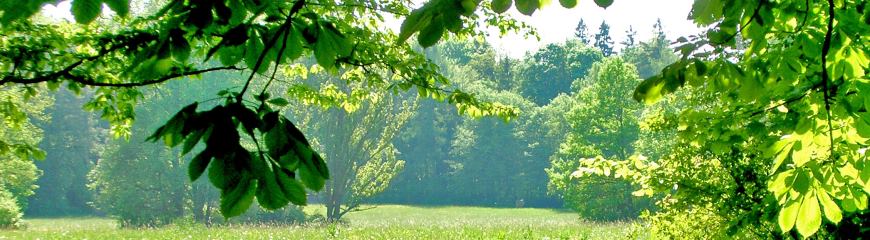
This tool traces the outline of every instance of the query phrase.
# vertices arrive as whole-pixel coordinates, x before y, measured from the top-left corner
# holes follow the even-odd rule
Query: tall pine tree
[[[600,49],[602,53],[605,57],[612,55],[614,53],[613,48],[614,43],[611,38],[609,34],[609,30],[610,28],[608,24],[603,20],[599,28],[599,32],[595,36],[595,41],[594,46]]]
[[[629,28],[626,32],[626,39],[620,43],[624,45],[624,49],[627,49],[633,47],[636,43],[636,36],[637,32],[631,27],[633,26],[629,26]]]
[[[586,45],[589,45],[591,42],[588,31],[587,27],[584,21],[581,19],[578,23],[577,27],[575,29],[575,35],[580,41]]]

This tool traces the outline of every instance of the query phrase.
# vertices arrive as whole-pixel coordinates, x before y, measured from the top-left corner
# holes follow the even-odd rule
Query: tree
[[[563,43],[548,44],[540,50],[529,55],[519,66],[516,75],[519,86],[518,90],[525,97],[540,106],[545,105],[561,93],[568,93],[577,87],[571,84],[577,79],[585,76],[593,64],[602,58],[601,52],[575,41],[567,41]]]
[[[0,131],[0,227],[16,227],[20,225],[21,212],[27,208],[27,197],[31,196],[38,187],[34,184],[41,173],[33,163],[32,158],[39,159],[45,159],[45,153],[36,147],[42,139],[43,133],[36,125],[37,123],[49,121],[49,116],[42,114],[44,110],[53,103],[53,99],[46,96],[35,96],[28,94],[28,88],[12,86],[10,87],[0,87],[0,106],[3,110]]]
[[[348,113],[341,109],[330,109],[320,118],[313,120],[324,125],[316,126],[318,135],[325,136],[318,139],[323,152],[327,153],[330,169],[333,169],[333,178],[327,182],[327,186],[322,195],[327,209],[327,220],[334,221],[339,219],[348,212],[357,210],[363,202],[384,191],[396,175],[403,169],[405,162],[397,158],[398,152],[393,144],[393,139],[412,115],[413,103],[389,97],[383,99],[362,103],[359,109]]]
[[[594,36],[595,41],[593,45],[600,50],[605,57],[607,57],[614,54],[613,47],[614,42],[612,40],[609,32],[610,28],[608,24],[603,20],[599,28],[599,32]]]
[[[95,213],[94,208],[87,203],[93,202],[93,193],[87,189],[87,175],[94,165],[95,161],[98,157],[94,151],[95,147],[104,134],[104,126],[98,126],[96,115],[80,110],[86,99],[82,97],[78,97],[67,91],[59,91],[54,95],[55,103],[45,111],[51,116],[52,122],[39,125],[47,133],[39,147],[46,152],[46,160],[36,162],[37,168],[43,172],[37,183],[40,187],[36,189],[35,194],[28,199],[29,205],[25,214],[31,217],[40,216],[71,216],[90,215]]]
[[[578,178],[572,177],[573,173],[579,166],[579,159],[600,155],[618,159],[625,159],[634,152],[632,144],[638,137],[639,130],[637,122],[641,105],[625,97],[636,85],[638,77],[635,68],[620,58],[607,58],[595,64],[587,77],[588,86],[577,92],[575,97],[578,104],[573,106],[566,114],[571,126],[557,153],[552,156],[552,166],[546,170],[550,178],[549,188],[552,192],[561,195],[567,206],[578,211],[584,218],[598,220],[613,220],[637,217],[646,203],[644,199],[634,199],[631,195],[631,185],[626,181],[594,176]]]
[[[676,116],[679,142],[690,143],[690,152],[699,156],[693,163],[722,164],[721,171],[738,180],[733,187],[739,195],[719,205],[748,204],[752,212],[728,212],[734,208],[715,208],[710,211],[734,226],[728,234],[745,232],[762,235],[815,236],[837,238],[853,238],[866,235],[866,213],[868,192],[859,190],[868,187],[863,174],[855,169],[866,167],[866,158],[863,152],[868,134],[865,98],[869,54],[863,44],[870,29],[863,21],[868,15],[863,2],[849,1],[838,2],[828,1],[812,5],[799,1],[786,1],[775,4],[722,4],[718,1],[696,1],[691,16],[701,26],[713,26],[704,37],[680,38],[677,49],[682,55],[681,60],[666,67],[660,74],[647,79],[636,88],[634,96],[638,101],[653,102],[682,87],[687,91],[697,90],[693,95],[706,97],[704,102]],[[687,190],[673,192],[674,185],[660,187],[662,180],[648,181],[650,174],[636,175],[646,194],[660,193],[675,201],[697,206],[694,202],[718,194],[714,192],[692,196],[692,184],[710,184],[711,175],[687,176],[680,171],[682,163],[657,166],[655,172],[666,172],[669,179],[683,179],[677,187]],[[766,231],[760,234],[752,230],[758,222]],[[802,10],[792,9],[788,6],[800,6]],[[720,189],[730,188],[713,183]]]
[[[660,20],[654,25],[653,37],[634,46],[624,48],[621,54],[625,60],[635,65],[641,78],[648,78],[660,73],[663,68],[677,61],[679,58],[674,52],[669,41],[663,32]]]
[[[626,30],[626,39],[622,42],[620,43],[624,45],[623,49],[627,49],[635,46],[636,42],[635,38],[637,33],[630,25],[628,30]]]
[[[579,40],[579,41],[585,45],[589,45],[592,43],[588,32],[587,27],[583,19],[581,19],[578,23],[577,27],[575,29],[575,35]]]
[[[398,158],[399,153],[393,143],[394,139],[412,116],[417,107],[416,100],[403,96],[382,93],[378,94],[368,94],[362,87],[338,84],[325,74],[313,74],[299,83],[306,83],[317,91],[334,91],[353,98],[345,101],[342,107],[325,108],[315,105],[293,108],[289,111],[312,137],[313,147],[323,154],[331,173],[331,178],[325,182],[325,188],[318,196],[327,209],[326,215],[328,222],[337,221],[348,212],[359,210],[361,204],[385,190],[404,167],[405,161]]]
[[[190,91],[190,94],[167,94],[158,90],[146,91],[147,104],[141,104],[135,108],[140,117],[132,128],[133,136],[130,140],[106,138],[100,139],[94,150],[99,157],[88,174],[88,186],[94,194],[93,207],[102,211],[116,219],[121,227],[129,227],[158,226],[168,224],[174,219],[184,216],[189,205],[188,189],[192,186],[185,182],[187,172],[183,169],[191,159],[181,157],[180,152],[164,146],[144,144],[148,132],[160,125],[161,120],[169,115],[183,100],[190,99],[189,95],[196,95],[196,91]],[[178,83],[171,83],[166,89],[177,89],[183,87]],[[203,86],[202,82],[194,85]]]

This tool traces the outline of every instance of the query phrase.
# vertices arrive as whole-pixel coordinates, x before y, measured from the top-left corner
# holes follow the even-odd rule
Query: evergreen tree
[[[612,55],[614,53],[613,48],[614,43],[611,38],[609,32],[610,26],[603,20],[599,28],[599,32],[595,36],[595,41],[594,46],[600,49],[602,53],[605,57]]]
[[[633,47],[636,43],[636,36],[637,32],[631,27],[633,26],[629,26],[629,28],[626,32],[626,39],[620,44],[623,44],[625,49],[627,49]]]
[[[578,23],[577,27],[575,29],[575,36],[583,43],[587,45],[589,45],[591,42],[585,22],[581,19]]]
[[[665,36],[664,30],[663,29],[663,25],[660,18],[658,18],[653,26],[654,32],[654,37],[652,37],[656,40],[661,40],[659,41],[666,39]]]

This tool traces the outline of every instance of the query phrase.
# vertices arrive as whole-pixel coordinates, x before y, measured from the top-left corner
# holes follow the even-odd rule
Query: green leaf
[[[796,141],[793,146],[792,159],[795,165],[799,167],[802,166],[811,160],[812,147],[811,149],[808,142]]]
[[[251,162],[254,166],[254,173],[257,174],[258,182],[258,188],[256,194],[258,203],[264,208],[270,210],[278,209],[286,206],[289,201],[283,192],[276,179],[274,168],[272,168],[270,163],[265,159],[258,157],[254,157]]]
[[[777,200],[784,200],[788,193],[790,189],[791,185],[789,181],[793,181],[793,179],[795,172],[793,169],[789,169],[780,173],[774,174],[772,179],[768,185],[768,189],[774,193]]]
[[[516,0],[516,9],[521,13],[525,15],[531,16],[537,9],[539,4],[538,0]]]
[[[577,0],[559,0],[561,6],[562,6],[566,8],[572,8],[576,6],[577,4]]]
[[[191,133],[184,141],[184,143],[182,151],[182,155],[184,155],[190,152],[196,145],[200,140],[201,138],[205,133],[205,131],[201,130]]]
[[[83,24],[87,24],[93,21],[100,15],[102,6],[102,0],[73,0],[71,6],[71,10],[74,17],[77,23]]]
[[[765,153],[765,157],[774,157],[772,168],[771,166],[770,172],[771,174],[776,172],[787,157],[791,155],[791,153],[793,142],[789,140],[785,139],[776,142],[768,148]]]
[[[285,63],[293,61],[300,57],[303,51],[303,41],[300,30],[294,26],[289,28],[287,34],[284,35],[284,51],[282,54],[282,58],[286,59]]]
[[[842,213],[839,207],[831,198],[827,193],[828,192],[821,191],[817,189],[818,198],[821,203],[822,204],[825,216],[828,220],[836,224],[842,220]]]
[[[855,118],[855,127],[859,136],[866,138],[870,138],[870,114],[858,114],[858,117]],[[867,99],[870,99],[870,95],[864,97]],[[864,107],[870,108],[866,103]]]
[[[251,31],[246,50],[245,51],[245,60],[248,68],[258,73],[262,74],[267,70],[269,65],[269,61],[264,57],[259,66],[255,71],[256,65],[260,58],[263,53],[264,47],[262,40],[259,35],[260,34],[254,33],[257,31]]]
[[[5,25],[9,23],[23,18],[27,18],[31,16],[37,12],[41,10],[42,6],[47,3],[56,3],[58,0],[8,0],[4,1],[0,1],[3,5],[3,9],[15,9],[15,11],[2,11],[0,15],[0,24]]]
[[[794,226],[801,205],[799,200],[790,200],[780,211],[778,217],[778,224],[782,232],[787,232],[791,230]]]
[[[713,23],[720,18],[722,12],[723,4],[718,0],[695,0],[692,7],[691,14],[691,18],[697,23],[703,25],[708,25]]]
[[[313,156],[311,165],[315,168],[317,172],[319,172],[321,177],[325,179],[328,179],[330,174],[327,166],[326,163],[317,152],[313,152]]]
[[[202,151],[192,159],[189,165],[188,170],[188,175],[191,182],[195,181],[200,177],[207,167],[211,161],[212,157],[208,151]]]
[[[320,191],[324,187],[325,183],[325,179],[321,177],[319,173],[315,170],[310,168],[309,164],[301,164],[299,170],[298,168],[298,173],[300,178],[305,185],[310,189],[316,191]]]
[[[491,7],[491,9],[495,12],[500,14],[505,12],[512,6],[513,2],[513,0],[492,0]],[[560,2],[565,1],[573,1],[576,5],[576,0],[560,0]]]
[[[337,56],[342,57],[349,57],[353,50],[352,40],[347,36],[343,34],[337,29],[333,23],[329,22],[325,22],[321,24],[323,26],[321,35],[328,36],[327,40],[329,45],[335,50]]]
[[[282,117],[282,122],[284,123],[286,131],[291,135],[288,135],[294,139],[294,140],[302,142],[305,146],[310,146],[309,142],[302,132],[291,121],[284,117]]]
[[[118,14],[118,15],[123,17],[128,15],[129,13],[129,0],[103,0],[101,1],[105,2],[108,7]]]
[[[281,167],[290,171],[294,171],[297,170],[300,164],[300,160],[298,156],[293,153],[289,153],[284,155],[283,155],[278,159],[278,163],[282,166]]]
[[[606,9],[608,7],[613,3],[613,0],[594,0],[594,1],[598,6]]]
[[[208,173],[209,181],[216,187],[221,190],[225,190],[241,180],[242,174],[239,169],[227,164],[227,159],[216,158],[212,161],[211,161],[208,167]]]
[[[282,107],[288,105],[289,103],[286,99],[282,98],[274,98],[267,101],[267,102],[274,105]]]
[[[819,206],[819,203],[815,194],[806,194],[803,199],[797,219],[795,224],[797,229],[799,233],[805,237],[809,237],[817,232],[821,224],[821,214]]]
[[[37,149],[35,149],[30,152],[32,158],[38,160],[45,160],[47,153],[44,151]]]
[[[791,185],[793,189],[799,193],[805,194],[809,191],[810,183],[811,180],[809,175],[810,174],[805,171],[800,171],[800,168],[797,172],[796,170],[796,175],[794,181]]]
[[[185,62],[189,57],[191,50],[188,40],[182,35],[184,34],[179,31],[173,31],[170,41],[171,45],[170,44],[171,53],[174,59],[180,62]]]
[[[244,4],[243,6],[242,0],[229,0],[228,4],[228,8],[232,10],[231,16],[229,20],[230,25],[235,25],[240,23],[243,22],[246,17],[248,13],[247,9],[245,9]]]
[[[477,8],[478,4],[478,0],[461,0],[460,4],[461,4],[463,12],[463,14],[467,16],[471,16]]]
[[[289,140],[285,134],[284,129],[281,122],[277,126],[273,128],[265,134],[264,138],[269,154],[273,159],[277,159],[286,154],[290,151]]]
[[[745,78],[741,83],[739,93],[739,97],[745,101],[752,101],[759,98],[763,94],[765,93],[764,88],[756,79],[752,78]]]
[[[218,50],[219,54],[219,59],[222,64],[226,66],[232,66],[240,62],[245,56],[244,52],[245,48],[241,46],[223,46]]]
[[[426,6],[412,11],[408,16],[403,22],[400,28],[400,32],[397,42],[402,43],[408,39],[412,35],[416,32],[420,31],[424,27],[428,25],[432,18],[431,14],[427,10]]]
[[[655,76],[650,78],[643,80],[635,89],[633,93],[633,97],[636,101],[643,102],[647,104],[651,104],[657,102],[666,93],[663,91],[664,85],[664,79],[658,76]]]
[[[282,169],[275,172],[278,183],[286,198],[292,203],[296,205],[305,205],[307,202],[306,193],[302,184],[289,175],[287,171]]]
[[[253,202],[257,187],[257,183],[256,179],[252,179],[249,177],[245,177],[229,191],[222,191],[220,199],[220,209],[222,214],[225,218],[229,218],[240,215],[248,209]]]
[[[446,29],[451,32],[454,33],[459,33],[463,28],[463,23],[461,17],[456,14],[452,14],[452,15],[444,17],[445,21],[444,24]]]
[[[317,42],[315,44],[314,53],[318,64],[324,68],[329,69],[333,67],[338,54],[335,48],[328,43],[332,40],[327,39],[331,37],[327,36],[321,35],[317,38]]]
[[[429,25],[424,28],[420,33],[418,37],[418,43],[425,48],[425,47],[429,47],[433,45],[438,42],[444,33],[445,28],[440,18],[436,18],[435,20],[430,22]]]

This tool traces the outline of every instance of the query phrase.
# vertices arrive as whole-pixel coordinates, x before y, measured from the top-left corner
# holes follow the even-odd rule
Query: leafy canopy
[[[698,89],[718,103],[708,107],[689,109],[679,114],[679,137],[697,147],[706,148],[716,154],[737,153],[753,156],[754,161],[767,162],[769,178],[767,188],[773,195],[779,208],[775,222],[783,232],[794,230],[806,238],[818,232],[823,223],[840,224],[845,216],[857,214],[867,209],[870,190],[870,165],[865,154],[870,138],[870,116],[866,113],[870,104],[870,79],[866,74],[870,65],[867,43],[870,38],[870,12],[865,1],[747,1],[699,0],[694,3],[691,18],[700,25],[711,27],[705,35],[679,39],[677,49],[682,55],[682,59],[666,68],[658,75],[645,80],[634,92],[634,99],[650,103],[683,87]]]

